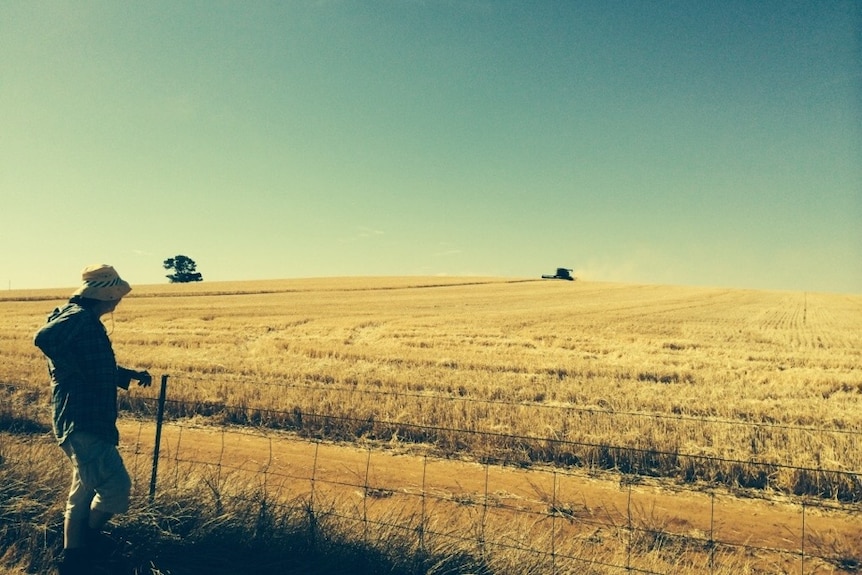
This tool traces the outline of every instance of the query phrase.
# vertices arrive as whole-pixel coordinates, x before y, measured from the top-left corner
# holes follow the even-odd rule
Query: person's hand
[[[133,378],[137,380],[140,387],[149,387],[152,383],[152,376],[145,369],[144,371],[139,371],[134,373]]]

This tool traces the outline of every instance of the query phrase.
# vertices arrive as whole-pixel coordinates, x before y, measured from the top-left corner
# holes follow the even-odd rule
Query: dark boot
[[[63,553],[63,557],[58,565],[57,571],[58,575],[91,575],[91,564],[89,554],[85,548],[76,548],[74,549],[65,549]]]
[[[87,551],[90,557],[96,560],[106,559],[112,556],[118,548],[118,542],[105,533],[98,529],[92,529],[88,528],[85,537]]]

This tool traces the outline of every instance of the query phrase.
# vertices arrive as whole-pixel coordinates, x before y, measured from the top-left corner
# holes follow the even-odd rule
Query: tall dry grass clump
[[[342,574],[346,565],[351,565],[351,572],[360,575],[416,573],[422,562],[451,566],[451,570],[425,572],[466,572],[479,564],[478,572],[488,572],[479,560],[467,554],[441,555],[430,553],[419,556],[398,530],[380,530],[373,539],[358,537],[356,528],[339,520],[329,509],[313,509],[303,502],[277,501],[252,478],[246,477],[239,482],[208,483],[205,478],[190,471],[186,482],[163,491],[151,505],[141,496],[134,497],[131,512],[114,520],[111,534],[121,542],[135,575],[258,574]],[[60,451],[48,438],[2,433],[0,437],[0,573],[52,573],[62,550],[62,512],[69,471]]]

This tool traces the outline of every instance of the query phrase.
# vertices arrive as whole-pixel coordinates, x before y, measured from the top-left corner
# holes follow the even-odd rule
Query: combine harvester
[[[555,275],[542,275],[541,277],[544,279],[556,279],[572,281],[575,279],[571,274],[573,270],[564,268],[557,268]]]

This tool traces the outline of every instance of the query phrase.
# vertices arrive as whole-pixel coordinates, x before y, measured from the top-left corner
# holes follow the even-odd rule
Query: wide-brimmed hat
[[[71,295],[103,301],[115,301],[119,300],[131,291],[130,285],[120,277],[112,266],[105,264],[86,266],[82,272],[83,285]]]

